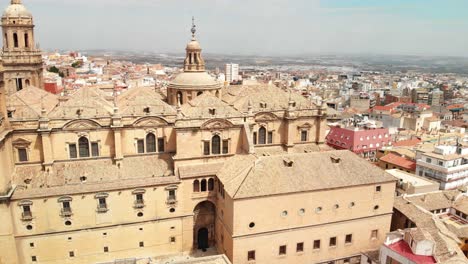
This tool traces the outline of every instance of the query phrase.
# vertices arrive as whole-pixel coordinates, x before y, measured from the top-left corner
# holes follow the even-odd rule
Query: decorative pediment
[[[95,121],[87,119],[86,120],[82,119],[84,120],[75,120],[68,123],[64,125],[63,130],[91,130],[101,128],[101,125]]]
[[[206,129],[211,130],[216,129],[216,130],[220,129],[224,129],[228,128],[233,127],[233,125],[230,121],[223,119],[213,119],[204,123],[201,127],[201,129]]]
[[[255,119],[257,122],[274,121],[278,119],[278,118],[275,114],[267,112],[262,112],[255,115]]]
[[[313,125],[307,122],[303,124],[299,126],[298,125],[298,129],[308,129],[312,127],[313,127]]]
[[[133,124],[134,127],[154,127],[167,126],[168,124],[169,123],[165,120],[161,118],[157,117],[144,117],[135,121]]]
[[[21,138],[17,138],[19,139],[14,140],[12,143],[14,147],[19,148],[25,148],[29,147],[32,142],[28,140]]]

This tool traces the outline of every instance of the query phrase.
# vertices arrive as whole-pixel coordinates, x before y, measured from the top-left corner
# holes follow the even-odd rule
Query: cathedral
[[[383,171],[347,151],[329,151],[324,145],[327,113],[325,105],[315,105],[300,95],[267,85],[223,86],[206,72],[202,51],[193,25],[191,39],[187,45],[183,69],[169,84],[165,95],[147,87],[136,87],[111,98],[98,89],[85,87],[63,96],[54,95],[43,90],[43,67],[41,51],[35,45],[33,17],[21,0],[12,0],[2,16],[3,44],[0,65],[0,238],[0,264],[41,263],[152,263],[165,256],[185,254],[194,255],[214,251],[219,258],[210,258],[192,263],[360,263],[360,252],[379,247],[390,228],[395,180]]]

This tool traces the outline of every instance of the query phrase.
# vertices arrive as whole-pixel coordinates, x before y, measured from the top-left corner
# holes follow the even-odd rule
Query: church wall
[[[233,227],[235,231],[234,236],[238,236],[258,233],[312,224],[321,224],[329,222],[342,221],[355,218],[360,218],[383,214],[387,214],[392,212],[395,187],[394,182],[377,184],[311,192],[296,193],[288,195],[269,196],[259,198],[234,200],[234,213],[236,216]],[[381,186],[381,192],[375,192],[376,186]],[[248,228],[251,222],[255,223],[255,228]],[[319,206],[323,209],[319,212],[315,212]],[[377,210],[373,210],[376,205],[380,206]],[[283,211],[287,211],[287,215],[283,216]],[[336,204],[339,208],[335,209]],[[301,213],[302,208],[305,212]],[[354,202],[353,206],[350,205]]]
[[[22,200],[15,200],[12,204],[11,209],[15,224],[15,233],[17,237],[17,243],[21,256],[20,263],[29,263],[32,256],[37,256],[41,263],[70,263],[85,263],[131,257],[145,257],[190,251],[192,245],[193,225],[193,210],[195,202],[190,200],[191,196],[184,192],[183,184],[178,185],[158,186],[147,188],[137,188],[145,190],[143,197],[145,206],[140,209],[134,209],[135,194],[131,193],[136,189],[107,192],[108,195],[106,199],[108,211],[104,213],[97,212],[98,201],[95,197],[96,193],[71,195],[71,204],[72,216],[68,217],[61,216],[62,205],[58,200],[59,196],[32,199],[31,211],[34,219],[30,221],[21,220],[22,207],[18,205]],[[167,187],[176,188],[177,201],[174,205],[166,203],[168,195]],[[103,253],[103,246],[109,246],[109,253]],[[69,251],[74,251],[75,257],[68,257]],[[33,225],[32,231],[27,229],[26,225]],[[144,242],[144,248],[139,247],[140,240]],[[175,236],[176,242],[171,242],[171,236]],[[142,212],[144,216],[138,217],[137,212]],[[66,220],[71,221],[71,225],[65,225]],[[175,212],[170,212],[170,208],[175,208]],[[30,243],[34,243],[34,247],[30,247]],[[50,248],[57,249],[52,252]]]
[[[149,128],[139,128],[129,129],[127,128],[122,130],[122,149],[124,156],[137,154],[137,139],[144,139],[148,133],[153,133],[158,138],[163,137],[165,140],[165,152],[175,152],[175,142],[173,128],[171,127],[157,127],[153,128],[147,127]]]
[[[350,221],[333,223],[287,230],[271,232],[248,236],[234,237],[234,246],[232,262],[238,264],[252,263],[247,260],[248,251],[255,250],[255,254],[256,258],[255,263],[260,264],[267,264],[276,263],[286,264],[293,263],[302,264],[315,263],[347,258],[358,255],[364,250],[377,249],[384,241],[389,228],[381,228],[390,226],[390,215],[383,215],[370,218],[363,218]],[[286,245],[286,255],[279,255],[279,246]],[[297,243],[304,243],[304,247],[303,252],[296,252]],[[329,246],[330,237],[337,237],[336,246]],[[352,233],[352,243],[345,243],[345,236]],[[314,240],[320,240],[320,249],[313,249]],[[372,230],[378,230],[378,234],[377,238],[371,238]],[[336,263],[345,263],[342,260]],[[360,263],[352,261],[348,263]]]
[[[12,137],[8,136],[7,137],[0,141],[0,177],[0,194],[6,193],[10,187],[11,181],[11,175],[14,169],[14,163],[13,156],[10,154],[12,153],[11,138]]]
[[[40,136],[36,133],[14,133],[12,137],[12,144],[14,145],[16,141],[19,140],[23,140],[23,139],[31,142],[31,143],[27,149],[28,158],[28,162],[26,163],[39,163],[43,161],[42,150],[42,144]],[[12,148],[12,152],[9,154],[12,156],[15,163],[20,163],[19,160],[17,148],[14,146]]]

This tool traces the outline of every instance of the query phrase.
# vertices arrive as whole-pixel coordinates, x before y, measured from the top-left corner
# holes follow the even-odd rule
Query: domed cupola
[[[186,57],[184,61],[184,72],[178,74],[169,84],[167,91],[167,96],[169,104],[175,105],[179,104],[183,104],[204,93],[208,92],[219,98],[221,97],[221,83],[217,82],[214,78],[205,71],[205,62],[201,54],[202,49],[195,37],[196,30],[196,26],[192,18],[192,29],[191,27],[192,38],[186,47]]]

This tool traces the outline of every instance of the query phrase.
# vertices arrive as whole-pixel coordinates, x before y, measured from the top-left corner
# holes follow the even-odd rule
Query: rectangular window
[[[77,148],[76,144],[69,144],[69,155],[71,159],[73,159],[77,158]]]
[[[101,197],[103,198],[98,198],[98,210],[102,211],[106,211],[107,209],[106,198],[105,198]]]
[[[65,211],[69,210],[67,211],[71,211],[71,206],[69,201],[65,201],[63,202],[62,203],[63,208]]]
[[[253,132],[253,144],[256,145],[257,143],[257,132]]]
[[[142,140],[137,140],[137,152],[139,153],[143,153],[145,152],[144,147],[144,140],[140,139]]]
[[[229,141],[227,140],[223,140],[222,145],[222,153],[224,154],[228,154],[229,152]]]
[[[31,258],[32,262],[37,262],[37,257],[36,256],[32,256]]]
[[[348,243],[346,244],[351,243],[352,243],[352,234],[347,234],[345,238],[345,243]]]
[[[273,142],[273,133],[274,132],[270,131],[268,133],[268,144],[272,144]]]
[[[28,161],[27,150],[25,148],[22,148],[18,149],[18,160],[21,162],[26,162]]]
[[[426,158],[426,162],[429,163],[431,163],[431,159],[430,158]]]
[[[104,252],[109,252],[109,249],[106,245],[104,248]]]
[[[176,242],[176,238],[173,236],[174,237],[170,237],[170,241],[171,243],[175,243]]]
[[[319,240],[314,240],[313,247],[313,249],[320,249],[321,243],[321,241]]]
[[[375,191],[377,192],[381,192],[381,186],[376,186]]]
[[[252,251],[248,251],[248,259],[247,257],[248,261],[252,261],[255,260],[255,252],[253,249]]]
[[[142,205],[144,204],[143,195],[142,193],[138,193],[140,194],[136,194],[135,197],[136,198],[135,201],[136,205]]]
[[[69,257],[74,257],[75,256],[74,251],[70,251],[69,253]]]
[[[439,161],[438,164],[439,166],[443,166],[443,161]]]
[[[307,142],[308,140],[308,131],[301,131],[301,142]]]
[[[28,220],[32,219],[32,214],[31,210],[30,205],[23,205],[22,207],[23,211],[22,216],[23,220]]]
[[[279,247],[279,255],[286,255],[286,245],[283,245]]]
[[[336,246],[337,238],[335,237],[331,237],[329,242],[329,246],[332,247]]]
[[[160,153],[164,153],[165,151],[165,145],[164,138],[158,138],[158,142],[157,140],[158,146],[158,152]]]
[[[168,193],[168,199],[171,200],[176,200],[176,191],[174,190],[169,190]]]
[[[144,247],[144,242],[139,242],[139,247]]]
[[[378,237],[378,230],[372,230],[371,233],[371,238],[373,239],[377,239]]]
[[[304,243],[302,242],[298,243],[297,242],[296,251],[297,252],[303,252],[304,250]]]
[[[95,157],[99,157],[99,144],[96,142],[92,142],[94,143],[91,143],[92,156]]]
[[[210,142],[206,141],[203,144],[204,148],[203,146],[203,154],[206,155],[210,155]]]

